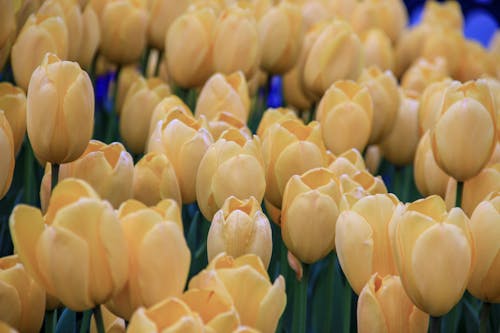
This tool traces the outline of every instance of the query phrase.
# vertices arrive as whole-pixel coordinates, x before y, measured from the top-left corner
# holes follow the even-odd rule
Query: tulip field
[[[500,33],[498,17],[488,16],[493,27],[487,44],[472,33],[471,1],[420,1],[422,13],[416,21],[411,1],[381,0],[0,0],[0,332],[45,333],[274,333],[421,333],[500,332]],[[491,11],[489,0],[480,5]]]

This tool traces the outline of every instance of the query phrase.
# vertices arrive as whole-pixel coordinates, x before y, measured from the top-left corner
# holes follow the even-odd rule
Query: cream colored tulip
[[[252,134],[250,130],[246,125],[246,124],[236,117],[231,113],[222,111],[216,114],[216,116],[211,120],[206,122],[205,126],[209,131],[216,142],[226,130],[233,129],[238,130],[245,138],[252,139]]]
[[[7,193],[9,189],[12,182],[14,171],[15,163],[15,159],[14,140],[12,130],[3,110],[0,110],[0,152],[2,152],[2,158],[0,161],[0,199],[4,197]]]
[[[379,29],[370,29],[361,35],[365,53],[365,67],[376,66],[383,70],[389,70],[394,71],[395,67],[395,53],[390,39],[384,31]]]
[[[177,110],[189,116],[193,115],[192,114],[190,108],[177,96],[173,94],[163,98],[156,106],[153,111],[150,122],[149,133],[148,138],[150,137],[159,121],[165,119],[168,115],[168,114],[174,110]]]
[[[433,1],[426,2],[422,16],[422,22],[434,26],[446,26],[458,31],[462,31],[463,21],[463,16],[459,2],[455,1],[439,2]]]
[[[446,66],[449,74],[456,75],[464,47],[464,42],[465,40],[461,32],[448,28],[442,28],[432,27],[431,29],[432,33],[425,37],[423,45],[420,48],[420,56],[421,56],[429,60],[433,60],[439,58],[445,58]]]
[[[402,78],[401,87],[407,90],[413,90],[422,93],[430,84],[444,80],[448,77],[448,73],[445,60],[442,58],[437,58],[430,60],[423,58],[419,58],[405,73]]]
[[[265,110],[258,127],[256,133],[262,140],[265,137],[267,130],[272,126],[277,123],[281,123],[287,120],[298,119],[296,114],[292,109],[285,108],[279,107],[281,108],[269,108]]]
[[[103,325],[106,333],[125,333],[126,329],[125,323],[124,319],[118,317],[114,315],[104,306],[100,304],[101,314],[102,312]],[[90,323],[90,333],[98,333],[95,317],[96,316],[92,315]]]
[[[302,73],[300,73],[300,65],[301,59],[299,58],[298,62],[291,70],[284,74],[282,79],[283,89],[283,94],[284,98],[288,104],[299,110],[310,110],[312,103],[304,90],[304,87],[301,80],[302,76]]]
[[[116,108],[116,112],[119,116],[121,113],[121,111],[128,92],[132,85],[142,77],[141,73],[135,64],[134,65],[130,65],[123,67],[120,71],[117,84],[118,84],[115,99]]]
[[[148,29],[148,39],[150,44],[157,49],[163,50],[165,46],[165,37],[171,24],[174,20],[185,12],[189,5],[189,1],[167,0],[168,1],[160,0],[150,0],[148,3],[148,7],[150,14]]]
[[[464,182],[462,201],[462,209],[470,216],[471,216],[476,207],[492,192],[500,190],[500,162],[495,164],[489,165],[482,169],[480,173]]]
[[[420,134],[421,136],[426,132],[434,127],[437,120],[439,116],[440,107],[444,96],[444,92],[450,85],[452,81],[449,77],[442,80],[429,84],[424,90],[420,98],[420,102],[418,114],[418,121]]]
[[[479,42],[471,40],[465,40],[463,47],[463,55],[460,59],[455,75],[456,79],[463,82],[471,80],[475,80],[485,76],[495,76],[495,71],[496,57],[490,54]]]
[[[2,69],[7,59],[10,54],[10,50],[12,45],[16,38],[16,34],[17,30],[21,28],[21,24],[17,29],[16,22],[16,7],[14,2],[10,0],[2,0],[0,4],[2,11],[0,14],[0,70]]]
[[[84,9],[82,18],[83,22],[83,27],[82,38],[77,59],[81,66],[87,70],[90,70],[93,60],[96,55],[100,42],[101,37],[101,33],[99,19],[95,11],[89,3]]]
[[[16,156],[19,151],[23,143],[26,131],[26,96],[23,90],[7,82],[0,82],[0,110],[3,110],[11,128],[14,140],[14,149]]]
[[[337,177],[344,175],[352,176],[358,172],[367,170],[364,162],[363,157],[357,149],[350,149],[338,156],[333,158],[328,167]]]

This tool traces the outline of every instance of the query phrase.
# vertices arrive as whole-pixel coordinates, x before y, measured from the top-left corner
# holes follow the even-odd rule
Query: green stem
[[[34,163],[35,163],[33,154],[31,146],[29,140],[26,138],[24,149],[24,185],[25,183],[24,192],[24,202],[31,205],[35,205],[36,201],[36,198],[34,182]]]
[[[488,332],[488,325],[490,314],[491,307],[491,303],[487,302],[484,302],[481,310],[480,317],[480,322],[479,331],[480,333],[484,333]]]
[[[59,171],[60,165],[56,163],[51,163],[51,194],[58,182],[59,176]]]
[[[441,331],[441,318],[443,317],[437,317],[431,316],[430,319],[430,328],[429,332],[432,333],[440,333]]]
[[[90,320],[92,312],[92,310],[88,310],[83,312],[83,315],[80,328],[80,333],[87,333],[89,330]]]
[[[344,285],[342,297],[343,305],[343,312],[342,321],[343,319],[342,328],[342,332],[346,333],[351,332],[351,318],[352,296],[352,291],[350,286],[346,278],[344,276]]]
[[[155,77],[159,76],[159,72],[163,55],[163,51],[159,50],[161,51],[158,51],[158,57],[157,61],[155,65],[155,69],[153,75]]]
[[[105,333],[104,325],[103,320],[102,314],[101,310],[100,305],[96,305],[98,306],[94,307],[92,311],[93,311],[94,317],[95,320],[98,333]]]
[[[334,305],[334,283],[336,267],[336,262],[337,258],[336,254],[332,251],[328,257],[327,264],[327,271],[326,275],[327,283],[327,287],[325,293],[322,297],[326,298],[325,321],[324,326],[325,332],[329,332],[334,331],[333,323],[334,309],[333,311]]]
[[[45,316],[45,333],[54,333],[55,331],[56,324],[57,320],[57,309],[53,310],[46,311]]]
[[[461,207],[462,203],[463,190],[464,184],[462,181],[458,181],[457,183],[456,196],[455,207]]]
[[[411,201],[409,197],[410,192],[411,184],[413,180],[412,165],[408,165],[404,167],[403,172],[403,178],[401,190],[401,198],[403,202],[406,202]]]
[[[302,333],[306,332],[307,326],[307,294],[309,275],[309,265],[305,264],[303,266],[303,275],[301,281],[297,281],[296,286],[294,293],[294,302],[292,330],[293,333]]]

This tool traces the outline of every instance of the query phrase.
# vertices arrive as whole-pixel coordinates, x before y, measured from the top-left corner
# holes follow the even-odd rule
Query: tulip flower
[[[107,301],[124,286],[128,276],[127,248],[123,231],[117,216],[109,203],[100,199],[96,192],[86,182],[75,179],[65,179],[56,186],[51,197],[46,215],[43,217],[39,209],[24,205],[19,205],[13,210],[9,223],[15,250],[30,275],[50,294],[60,299],[63,304],[74,311],[84,311]]]
[[[81,43],[77,59],[81,66],[87,70],[90,70],[93,60],[96,55],[97,50],[99,46],[101,37],[101,33],[99,23],[99,19],[96,12],[90,4],[87,4],[84,9],[82,19],[83,29]]]
[[[463,17],[459,2],[453,1],[445,2],[429,1],[426,2],[422,16],[422,22],[429,25],[434,26],[446,26],[458,31],[462,31],[463,21]]]
[[[371,29],[360,35],[363,43],[365,55],[365,67],[377,66],[382,70],[389,70],[394,71],[395,67],[395,56],[392,44],[390,39],[385,32],[379,29]]]
[[[429,84],[423,91],[422,95],[420,97],[420,103],[418,113],[418,120],[419,130],[421,137],[428,130],[432,129],[435,125],[439,116],[439,112],[442,100],[444,96],[444,92],[450,85],[452,81],[449,77],[442,80]]]
[[[394,211],[400,200],[392,194],[378,194],[365,197],[358,201],[347,210],[343,211],[338,218],[336,225],[335,238],[336,249],[340,265],[354,291],[359,295],[365,285],[369,281],[372,274],[377,273],[381,276],[390,275],[397,275],[397,269],[393,258],[389,235],[389,225]]]
[[[417,308],[411,301],[406,294],[402,286],[399,276],[390,275],[384,276],[380,274],[374,274],[364,287],[359,296],[357,306],[357,320],[358,332],[362,333],[385,332],[390,333],[405,332],[424,333],[428,331],[429,316]]]
[[[260,208],[260,203],[253,197],[243,200],[231,196],[225,200],[224,204],[220,210],[214,215],[209,231],[207,241],[208,260],[211,261],[220,253],[226,253],[231,256],[236,257],[251,253],[259,256],[266,268],[269,266],[272,252],[272,241],[271,228],[267,218]]]
[[[85,150],[92,135],[94,120],[94,94],[92,85],[88,74],[80,68],[77,63],[59,60],[56,55],[48,53],[44,58],[41,64],[34,72],[31,78],[27,98],[27,132],[36,157],[42,163],[48,162],[60,164],[76,160]]]
[[[100,308],[102,313],[103,323],[104,328],[106,333],[125,333],[125,323],[124,319],[118,317],[112,314],[105,306],[101,305]],[[93,315],[90,322],[90,333],[98,333],[97,324],[96,326],[95,316]]]
[[[148,138],[149,138],[154,131],[159,121],[165,119],[169,113],[175,110],[179,111],[183,113],[188,116],[192,116],[192,113],[189,107],[177,96],[172,94],[164,98],[158,103],[154,109],[151,117]]]
[[[250,130],[246,125],[246,124],[236,117],[231,113],[222,111],[217,113],[216,116],[209,121],[207,121],[205,125],[213,137],[214,141],[217,141],[226,130],[234,129],[240,132],[245,138],[250,139],[252,138],[252,134]]]
[[[478,174],[490,159],[496,144],[496,114],[493,101],[487,83],[481,80],[464,83],[454,82],[445,92],[436,124],[431,133],[432,150],[437,163],[447,174],[459,181],[464,181]]]
[[[132,85],[142,77],[140,72],[136,65],[127,65],[120,69],[120,72],[118,76],[116,96],[115,97],[115,108],[118,115],[120,115],[128,92]]]
[[[262,139],[265,137],[267,129],[274,125],[274,124],[283,122],[287,120],[297,119],[297,115],[292,109],[284,108],[270,108],[265,110],[258,127],[256,134]]]
[[[21,89],[7,82],[0,82],[0,110],[3,110],[11,128],[14,140],[14,148],[16,155],[19,151],[23,142],[26,130],[26,95]]]
[[[338,178],[343,175],[353,176],[355,174],[360,171],[365,171],[366,169],[365,163],[361,154],[357,149],[351,149],[346,151],[340,155],[334,158],[328,167]]]
[[[442,198],[434,195],[397,208],[390,226],[389,234],[392,240],[393,249],[399,274],[405,291],[412,301],[418,308],[432,316],[441,316],[450,311],[461,299],[475,263],[474,244],[468,224],[469,220],[460,208],[453,208],[448,212]]]
[[[156,152],[149,152],[135,165],[133,180],[133,197],[147,205],[154,205],[164,199],[172,199],[180,205],[182,204],[181,194],[175,171],[172,164],[164,154]]]
[[[162,99],[170,95],[170,87],[161,80],[157,78],[151,78],[147,79],[139,78],[130,88],[127,93],[120,115],[120,134],[125,144],[133,153],[138,154],[144,152],[149,135],[151,118],[155,108]]]
[[[402,78],[401,87],[407,90],[413,90],[419,93],[422,93],[426,87],[435,82],[442,81],[448,77],[448,73],[445,60],[439,57],[431,60],[423,58],[419,58],[405,73]]]
[[[165,37],[173,21],[179,16],[183,14],[189,5],[189,1],[168,0],[166,1],[158,0],[148,1],[148,7],[150,15],[148,27],[148,39],[150,44],[158,50],[163,50],[165,46]]]
[[[4,321],[8,324],[22,332],[33,333],[39,332],[43,321],[45,310],[45,291],[33,280],[19,260],[18,255],[13,255],[6,257],[0,258],[0,293],[2,300],[0,307],[0,321]]]
[[[196,176],[200,162],[208,149],[212,142],[212,138],[209,132],[201,126],[200,122],[178,110],[174,110],[173,112],[169,113],[165,119],[159,122],[150,138],[147,151],[150,152],[155,151],[165,153],[173,166],[179,183],[183,203],[190,203],[195,201],[196,197]]]
[[[474,251],[476,255],[476,264],[472,272],[467,288],[472,295],[484,301],[498,303],[500,300],[500,289],[497,282],[497,277],[500,273],[500,264],[499,259],[500,248],[498,242],[498,237],[500,237],[500,192],[494,192],[478,205],[471,216],[470,223],[470,227],[474,242]]]
[[[43,64],[46,53],[53,53],[58,57],[62,59],[66,59],[68,54],[68,29],[63,18],[55,16],[31,15],[21,30],[12,48],[12,52],[11,56],[13,73],[16,82],[23,90],[27,90],[33,73],[37,67],[42,63]]]
[[[4,197],[8,191],[10,187],[12,180],[14,172],[15,161],[14,140],[11,128],[7,119],[5,115],[4,111],[0,110],[0,152],[2,152],[2,157],[0,160],[0,199]]]
[[[365,151],[364,157],[366,165],[366,169],[372,174],[377,174],[379,169],[379,167],[382,161],[382,152],[379,146],[377,145],[372,145],[367,147]]]
[[[370,137],[372,128],[373,114],[373,101],[367,88],[359,85],[352,81],[343,81],[341,80],[334,83],[324,94],[318,106],[317,111],[316,118],[321,125],[323,137],[326,147],[335,154],[340,154],[352,148],[362,151],[365,147]]]
[[[338,176],[342,198],[339,204],[339,209],[341,212],[349,209],[360,200],[366,196],[378,194],[387,194],[388,192],[386,187],[381,177],[379,176],[375,177],[365,170],[362,170],[350,175],[348,174],[344,174],[339,177]]]
[[[264,161],[262,157],[260,141],[256,135],[253,139],[248,139],[235,129],[229,129],[221,135],[219,139],[209,147],[199,164],[196,180],[196,198],[201,211],[208,220],[212,220],[213,216],[223,205],[226,199],[232,196],[242,200],[253,196],[260,203],[264,196],[266,186]]]
[[[427,38],[433,31],[431,26],[427,25],[418,25],[411,29],[404,29],[399,40],[395,46],[395,54],[396,60],[394,73],[397,77],[401,77],[406,71],[421,55],[422,51],[422,47],[425,43]]]
[[[500,163],[485,166],[478,175],[465,181],[464,184],[462,200],[462,209],[470,216],[476,208],[478,204],[484,200],[492,192],[500,190]]]
[[[431,60],[441,58],[445,59],[447,71],[453,75],[456,75],[464,47],[464,38],[462,32],[447,28],[432,28],[432,33],[425,38],[419,55],[424,58]]]
[[[16,37],[16,24],[15,5],[12,1],[8,0],[2,0],[0,3],[2,10],[0,14],[0,70],[2,69],[10,53],[10,48]]]
[[[301,76],[299,64],[296,64],[291,70],[284,74],[282,78],[283,90],[283,94],[284,98],[288,104],[294,107],[299,110],[309,110],[312,104],[308,96],[304,90],[301,80]],[[303,62],[299,58],[298,63]]]

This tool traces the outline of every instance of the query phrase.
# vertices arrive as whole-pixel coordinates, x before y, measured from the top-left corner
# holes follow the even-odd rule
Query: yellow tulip
[[[265,137],[267,129],[274,125],[274,124],[283,122],[287,120],[297,119],[297,115],[293,110],[286,108],[281,107],[279,108],[269,108],[265,110],[258,127],[256,134],[262,139]]]
[[[500,79],[489,78],[485,78],[483,82],[486,82],[488,86],[493,99],[494,105],[494,109],[495,107],[497,118],[496,116],[497,123],[496,121],[497,135],[498,140],[500,143]]]
[[[4,197],[7,193],[11,185],[13,177],[15,164],[15,159],[14,140],[12,131],[8,121],[3,110],[0,110],[0,152],[2,152],[2,157],[0,160],[0,199]]]
[[[199,314],[190,309],[188,305],[178,298],[167,298],[147,309],[142,307],[135,311],[127,328],[127,332],[132,333],[150,332],[155,333],[165,332],[172,333],[204,333],[203,323]]]
[[[132,84],[127,93],[120,115],[120,134],[129,150],[136,154],[143,153],[146,147],[147,141],[149,137],[150,124],[153,112],[162,99],[170,95],[170,87],[158,78],[148,78],[150,79],[139,78]]]
[[[148,138],[150,137],[159,121],[165,119],[169,113],[173,111],[173,110],[177,110],[182,112],[188,116],[192,115],[191,111],[187,105],[176,95],[170,95],[163,98],[156,106],[153,111],[150,122]]]
[[[262,57],[260,66],[265,71],[274,74],[284,74],[294,66],[298,58],[302,41],[302,16],[299,6],[290,2],[284,1],[269,9],[265,13],[258,22],[259,39],[262,49]]]
[[[271,204],[279,209],[282,205],[282,198],[286,184],[293,175],[299,175],[311,169],[325,166],[326,162],[326,150],[323,143],[320,124],[314,121],[305,126],[299,119],[287,120],[281,123],[276,123],[267,130],[262,143],[262,149],[266,170],[266,192],[265,197]]]
[[[359,333],[380,333],[384,332],[391,333],[403,332],[424,333],[428,331],[429,316],[417,308],[408,297],[403,288],[399,277],[392,275],[383,276],[382,274],[374,274],[364,287],[359,297],[357,305],[357,324]]]
[[[497,281],[500,273],[500,263],[499,259],[500,249],[498,241],[498,237],[500,237],[500,192],[495,192],[479,204],[474,211],[470,220],[470,227],[474,242],[474,251],[476,255],[476,264],[472,272],[467,288],[472,295],[484,301],[496,303],[500,301],[500,289]]]
[[[154,205],[164,199],[174,199],[180,206],[182,203],[181,193],[175,172],[172,164],[164,154],[156,152],[149,152],[135,165],[133,180],[133,197],[147,205]]]
[[[318,22],[323,21],[329,20],[333,18],[332,12],[328,6],[333,3],[322,0],[310,0],[306,1],[294,1],[301,5],[301,9],[303,20],[303,28],[305,32],[311,27]],[[338,16],[345,19],[346,17],[339,14]],[[343,2],[341,1],[336,1],[335,3]],[[343,1],[348,3],[351,1]]]
[[[445,26],[453,29],[458,31],[462,31],[463,21],[463,17],[460,5],[460,3],[456,1],[439,2],[435,1],[427,1],[425,5],[424,10],[422,16],[422,23],[437,26]]]
[[[233,196],[225,200],[224,204],[220,210],[218,210],[212,220],[207,239],[207,244],[208,260],[211,261],[219,254],[224,252],[231,256],[236,257],[251,253],[259,256],[266,268],[269,266],[272,252],[272,242],[271,227],[266,216],[261,210],[260,203],[252,196],[247,199],[241,200]]]
[[[312,103],[309,98],[304,89],[301,79],[302,79],[302,75],[300,72],[301,67],[300,67],[299,63],[303,61],[299,58],[298,62],[291,70],[284,74],[282,79],[283,89],[283,94],[284,98],[288,104],[300,110],[310,110]]]
[[[100,14],[101,34],[100,52],[108,59],[112,62],[120,64],[129,64],[138,61],[146,45],[146,35],[149,15],[146,9],[144,0],[112,0],[106,2]]]
[[[159,50],[163,50],[165,46],[165,37],[172,22],[178,17],[185,12],[189,4],[189,1],[168,0],[167,1],[161,0],[153,0],[148,2],[148,7],[150,14],[148,29],[148,39],[150,44],[155,48]]]
[[[364,197],[339,215],[336,225],[335,236],[335,245],[340,265],[354,291],[359,295],[364,287],[369,281],[372,274],[377,273],[382,276],[389,275],[397,275],[397,271],[393,256],[388,232],[391,219],[394,211],[399,202],[396,196],[392,194],[377,194]]]
[[[133,65],[128,65],[122,68],[120,71],[117,84],[118,84],[115,98],[116,108],[115,108],[118,115],[120,115],[128,92],[134,83],[139,80],[142,76],[139,70],[135,64]]]
[[[353,80],[358,78],[364,65],[364,52],[362,44],[359,38],[348,23],[338,20],[334,20],[333,22],[323,27],[316,39],[312,44],[306,57],[305,64],[303,68],[304,81],[307,88],[320,97],[335,81],[342,80]]]
[[[261,59],[261,52],[259,40],[259,34],[256,21],[250,10],[246,10],[237,6],[230,6],[221,12],[214,27],[213,38],[213,64],[215,72],[219,72],[225,74],[229,74],[241,70],[248,79],[258,70]]]
[[[470,217],[477,206],[477,205],[487,197],[489,193],[500,190],[500,163],[495,164],[489,165],[480,171],[480,173],[464,182],[462,201],[462,208]]]
[[[366,196],[378,194],[387,194],[388,192],[386,187],[381,177],[379,176],[375,177],[365,170],[362,170],[350,175],[348,174],[344,174],[339,177],[340,188],[342,195],[339,206],[341,212],[349,209],[360,200]]]
[[[396,120],[400,104],[400,96],[396,79],[393,74],[389,71],[382,72],[378,67],[370,67],[363,70],[358,80],[358,84],[367,87],[372,99],[373,105],[373,120],[371,133],[369,143],[378,143],[386,137],[391,131]]]
[[[478,79],[485,76],[495,76],[495,57],[488,53],[487,49],[485,48],[478,42],[470,40],[465,40],[463,50],[463,55],[460,59],[457,70],[455,73],[455,77],[462,82]]]
[[[332,171],[324,168],[314,168],[299,176],[295,175],[289,179],[284,193],[281,220],[281,228],[283,240],[288,249],[302,262],[310,264],[322,259],[335,248],[335,227],[339,211],[338,205],[340,201],[341,194],[338,181]]]
[[[361,154],[357,149],[350,149],[338,156],[333,158],[331,162],[328,167],[338,178],[345,174],[349,176],[352,176],[358,172],[366,170],[365,163]]]
[[[372,174],[377,174],[383,157],[382,152],[379,146],[377,145],[371,145],[367,147],[365,151],[364,158],[366,161],[366,169]]]
[[[433,27],[430,31],[431,33],[424,39],[424,43],[420,47],[420,56],[429,60],[433,60],[439,58],[445,59],[447,71],[455,76],[457,70],[463,53],[464,43],[464,38],[461,31],[456,31],[449,28],[441,28]]]
[[[425,43],[426,39],[432,32],[432,27],[428,25],[418,25],[411,29],[407,29],[403,30],[401,36],[395,45],[395,74],[399,79],[406,71],[421,55],[422,47]]]
[[[16,37],[17,28],[16,23],[16,7],[14,2],[10,0],[1,0],[0,4],[2,11],[0,14],[0,70],[2,69],[7,59],[10,54],[10,50],[13,42],[15,41]],[[19,29],[23,26],[19,25]]]
[[[16,18],[17,26],[19,30],[23,26],[30,15],[36,12],[39,8],[41,4],[41,0],[21,0],[16,10]],[[3,7],[1,8],[5,8],[7,7]]]
[[[264,206],[266,210],[266,214],[271,220],[272,221],[279,226],[281,225],[281,209],[277,207],[276,207],[267,200],[265,199],[262,201],[264,202]]]
[[[263,333],[270,333],[275,332],[279,319],[285,308],[286,303],[285,284],[284,278],[280,275],[272,285],[270,279],[262,262],[256,255],[250,254],[235,259],[224,254],[220,254],[211,261],[207,268],[192,278],[189,284],[189,289],[210,290],[220,294],[224,298],[230,301],[238,311],[242,325],[246,325],[257,329]],[[252,286],[251,290],[247,286]]]
[[[106,333],[125,333],[125,323],[124,319],[118,317],[112,314],[106,307],[101,305],[100,307],[102,312],[103,322],[104,328]],[[95,316],[92,316],[90,323],[90,333],[99,333],[96,325]]]
[[[316,118],[321,125],[323,139],[327,148],[335,154],[340,154],[352,148],[362,151],[365,147],[369,140],[372,128],[373,114],[373,101],[367,88],[357,84],[353,81],[345,81],[341,80],[334,83],[324,94],[318,106],[317,111]]]
[[[475,261],[474,244],[468,224],[468,218],[460,208],[454,208],[447,213],[445,203],[441,197],[433,195],[424,199],[418,200],[405,206],[401,205],[394,214],[389,233],[392,239],[393,249],[399,274],[405,291],[412,301],[418,308],[432,316],[441,316],[450,311],[461,299],[467,285]]]
[[[464,181],[478,174],[490,159],[496,144],[496,115],[492,98],[487,83],[481,80],[463,83],[455,82],[445,91],[437,122],[431,133],[432,150],[437,163],[446,173],[459,181]]]
[[[191,255],[185,239],[183,233],[179,207],[175,201],[167,199],[150,208],[139,202],[134,200],[127,201],[121,205],[118,214],[129,250],[128,259],[129,265],[128,280],[124,287],[106,305],[113,313],[129,321],[135,310],[142,306],[149,307],[168,297],[181,295],[184,288],[189,271]]]
[[[419,93],[421,93],[432,83],[441,81],[447,78],[448,74],[445,60],[442,58],[437,58],[430,60],[423,58],[419,58],[405,73],[402,78],[401,87],[407,90],[413,90]]]
[[[12,47],[12,54],[11,54],[13,74],[16,82],[23,90],[27,90],[33,73],[38,66],[43,63],[46,53],[52,52],[58,57],[62,59],[66,59],[68,54],[68,29],[63,18],[56,16],[31,15],[26,22]]]
[[[420,97],[420,103],[418,113],[418,118],[419,130],[421,137],[426,132],[434,127],[437,120],[439,116],[439,111],[444,95],[444,91],[451,85],[452,80],[448,77],[440,81],[429,84],[423,91],[422,95]]]
[[[401,101],[393,129],[385,139],[380,144],[384,157],[390,162],[396,165],[401,166],[412,164],[414,159],[416,150],[419,140],[418,120],[419,96],[415,91],[401,89]]]
[[[39,332],[43,321],[45,309],[45,291],[33,280],[19,260],[18,255],[13,255],[6,257],[0,258],[0,297],[2,301],[0,305],[0,321],[3,321],[22,332]]]
[[[0,110],[3,110],[11,128],[14,140],[14,148],[16,155],[19,151],[23,143],[26,130],[26,96],[23,90],[7,82],[2,82],[0,85]]]
[[[201,8],[203,9],[191,10],[176,18],[171,24],[165,39],[165,55],[167,63],[168,72],[176,84],[182,87],[189,88],[197,87],[203,85],[213,72],[212,56],[213,32],[217,17],[214,11],[208,8]],[[186,40],[191,41],[186,44]]]
[[[90,4],[87,4],[84,9],[82,18],[83,22],[83,30],[81,43],[77,59],[81,66],[87,70],[90,70],[93,60],[96,55],[97,50],[99,46],[101,37],[101,33],[99,23],[99,19],[96,12]]]
[[[196,199],[196,176],[200,162],[211,144],[213,140],[209,132],[201,126],[200,122],[178,110],[174,110],[173,112],[169,113],[165,119],[159,122],[150,138],[147,152],[155,151],[165,153],[173,166],[179,183],[183,203],[193,203]]]
[[[27,132],[36,157],[42,163],[48,162],[61,164],[76,160],[84,151],[92,135],[94,123],[94,94],[92,84],[87,73],[81,69],[77,63],[59,60],[55,54],[47,54],[41,64],[34,72],[31,78],[27,98]]]
[[[377,66],[381,69],[394,71],[395,67],[395,53],[390,39],[386,33],[379,29],[370,29],[361,35],[365,54],[365,66],[369,67],[372,66]]]
[[[203,87],[198,98],[194,115],[198,118],[203,115],[209,120],[212,120],[219,112],[224,111],[231,113],[242,122],[246,123],[247,121],[250,109],[250,100],[247,82],[242,72],[238,71],[228,75],[217,73],[210,77]]]
[[[222,111],[217,113],[214,118],[209,121],[207,121],[205,125],[211,134],[214,140],[217,141],[226,130],[233,129],[238,130],[245,138],[250,139],[252,138],[252,134],[250,130],[246,125],[246,124],[239,119],[231,113]]]
[[[20,204],[13,210],[9,223],[15,249],[30,275],[50,294],[60,299],[63,304],[74,311],[83,311],[105,302],[118,292],[125,284],[128,274],[127,249],[122,227],[115,212],[109,203],[100,199],[96,192],[86,182],[76,179],[65,179],[56,186],[53,192],[46,215],[42,217],[40,209]]]

